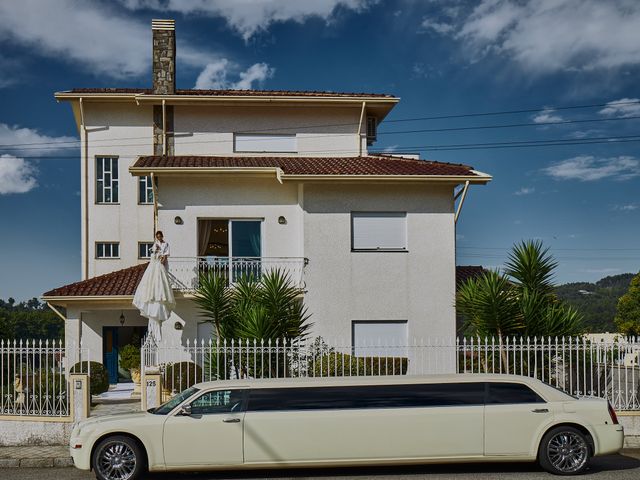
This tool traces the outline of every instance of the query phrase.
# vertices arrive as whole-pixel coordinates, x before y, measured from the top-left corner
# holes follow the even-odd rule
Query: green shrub
[[[202,368],[198,365],[189,361],[184,361],[176,363],[167,364],[165,368],[164,383],[163,387],[168,390],[174,392],[180,392],[203,380]]]
[[[120,351],[120,366],[127,370],[138,369],[139,371],[141,365],[140,358],[140,348],[132,344],[130,344],[123,347]]]
[[[90,395],[98,395],[107,391],[109,387],[109,383],[108,374],[103,364],[95,361],[89,362],[80,362],[75,364],[71,369],[71,373],[90,373],[89,377],[90,391]]]
[[[405,375],[408,367],[408,358],[404,357],[382,357],[374,356],[358,357],[341,353],[331,352],[316,358],[310,369],[313,376],[326,376],[330,377],[349,376],[366,376],[389,375]]]

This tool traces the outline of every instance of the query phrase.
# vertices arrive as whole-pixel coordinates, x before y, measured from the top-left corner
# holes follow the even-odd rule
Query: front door
[[[119,357],[118,350],[118,327],[103,327],[103,359],[105,367],[108,373],[109,384],[118,384],[118,361]]]
[[[211,466],[238,465],[243,463],[243,431],[245,396],[245,390],[219,390],[206,392],[191,402],[191,415],[187,416],[177,414],[167,418],[164,425],[163,440],[165,463],[166,467],[176,467],[187,466],[191,468],[201,466]]]

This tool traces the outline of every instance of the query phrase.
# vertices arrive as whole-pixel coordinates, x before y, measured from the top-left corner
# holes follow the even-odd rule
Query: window
[[[138,258],[141,259],[147,259],[151,257],[151,251],[153,246],[153,242],[139,242],[138,245]]]
[[[256,152],[297,153],[297,140],[295,134],[238,134],[234,134],[234,152]]]
[[[146,176],[140,176],[138,180],[138,196],[139,194],[138,203],[141,204],[153,204],[153,187],[151,178],[151,174]]]
[[[96,258],[102,258],[106,259],[113,258],[119,258],[119,242],[96,242]]]
[[[191,387],[182,391],[182,392],[175,396],[167,402],[163,404],[159,407],[153,410],[150,410],[150,413],[161,415],[166,415],[185,400],[200,391],[196,387]]]
[[[352,344],[355,356],[407,357],[408,333],[408,321],[352,321]]]
[[[367,145],[372,145],[377,139],[377,118],[369,116],[366,120],[366,127]]]
[[[406,251],[407,247],[407,238],[406,212],[352,212],[352,249],[358,251]]]
[[[303,410],[337,409],[417,408],[426,407],[484,405],[484,383],[473,383],[386,385],[331,387],[255,389],[250,392],[248,411]]]
[[[200,415],[224,413],[238,412],[242,411],[242,405],[244,397],[244,390],[219,390],[205,393],[191,403],[191,411],[193,415]]]
[[[487,404],[510,404],[533,403],[544,403],[543,399],[526,385],[515,383],[488,383],[488,393]]]
[[[118,177],[118,157],[96,157],[96,203],[118,203],[119,199],[118,186],[119,182]]]

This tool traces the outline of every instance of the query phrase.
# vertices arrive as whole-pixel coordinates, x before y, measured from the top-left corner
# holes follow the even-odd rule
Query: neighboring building
[[[174,318],[163,326],[163,342],[211,337],[209,324],[203,326],[191,296],[201,268],[221,268],[228,272],[259,271],[275,267],[285,269],[304,290],[304,300],[314,321],[312,335],[326,338],[350,338],[353,344],[379,337],[402,342],[415,337],[455,336],[455,190],[458,185],[485,184],[492,178],[468,166],[367,153],[375,139],[377,127],[400,99],[389,95],[318,92],[235,90],[175,90],[175,35],[172,21],[153,21],[153,89],[77,89],[55,94],[57,100],[70,102],[82,140],[82,281],[46,292],[43,297],[54,309],[65,308],[67,342],[82,340],[96,361],[104,361],[115,379],[117,348],[142,336],[146,322],[131,305],[132,296],[144,270],[155,229],[162,229],[171,247],[169,266],[178,300]]]

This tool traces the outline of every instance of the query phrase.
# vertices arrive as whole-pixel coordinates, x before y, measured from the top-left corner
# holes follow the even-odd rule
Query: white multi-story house
[[[276,267],[286,270],[304,290],[304,301],[313,317],[312,336],[348,339],[354,344],[375,337],[403,342],[412,337],[455,336],[455,221],[469,184],[485,184],[492,178],[467,166],[368,153],[379,125],[400,99],[390,95],[300,91],[179,90],[175,88],[175,37],[173,21],[153,21],[153,89],[77,89],[56,93],[56,99],[71,104],[81,139],[82,281],[46,292],[43,298],[66,319],[66,342],[82,341],[96,361],[105,362],[114,379],[118,348],[144,334],[146,322],[130,303],[146,264],[155,229],[162,230],[171,247],[169,266],[178,304],[171,320],[163,324],[163,342],[210,337],[210,326],[203,323],[191,296],[202,264],[233,272]]]

